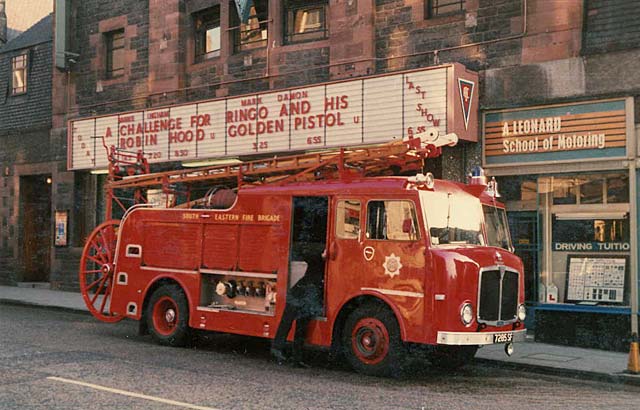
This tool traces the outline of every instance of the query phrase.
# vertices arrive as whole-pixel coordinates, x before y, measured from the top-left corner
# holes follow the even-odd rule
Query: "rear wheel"
[[[399,375],[406,352],[400,337],[399,327],[393,313],[383,305],[368,304],[360,307],[353,311],[346,320],[342,336],[343,350],[351,367],[361,373],[379,376]]]
[[[184,292],[178,285],[172,284],[161,286],[153,292],[149,301],[146,314],[147,326],[154,340],[163,345],[178,347],[179,346],[184,346],[190,341],[189,314],[189,310],[188,301]]]
[[[458,346],[440,345],[436,347],[434,352],[430,354],[429,359],[433,366],[443,369],[451,370],[455,370],[466,365],[472,361],[478,349],[478,346]]]

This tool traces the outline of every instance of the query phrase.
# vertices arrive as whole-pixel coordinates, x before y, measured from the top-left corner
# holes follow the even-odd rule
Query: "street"
[[[192,349],[167,348],[153,344],[149,336],[137,336],[137,322],[125,321],[115,324],[103,324],[88,315],[20,306],[0,305],[0,321],[3,331],[0,337],[0,409],[198,409],[349,409],[356,408],[379,409],[514,409],[564,409],[637,408],[640,401],[640,388],[521,373],[476,365],[452,374],[435,373],[429,366],[419,364],[403,379],[383,379],[361,376],[335,363],[327,363],[326,353],[309,353],[310,369],[278,365],[270,360],[267,341],[230,335],[201,335]]]

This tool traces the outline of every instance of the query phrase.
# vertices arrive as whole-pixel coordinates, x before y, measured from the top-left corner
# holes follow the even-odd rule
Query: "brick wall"
[[[622,0],[585,0],[585,26],[583,54],[603,53],[636,48],[639,46],[640,18],[640,9],[636,1]]]
[[[36,128],[49,126],[51,122],[51,88],[52,64],[52,42],[47,42],[35,46],[29,49],[17,50],[0,54],[0,133],[7,130],[25,128]],[[26,94],[11,96],[11,58],[26,52],[28,56],[28,90]]]
[[[466,13],[429,19],[425,18],[424,2],[415,0],[376,0],[375,21],[377,69],[381,71],[389,71],[407,68],[416,68],[441,63],[458,61],[475,70],[481,70],[489,66],[518,64],[522,50],[522,42],[518,40],[492,43],[477,47],[472,47],[455,50],[446,49],[474,43],[491,41],[513,36],[522,33],[522,1],[504,0],[492,0],[468,1]],[[439,50],[436,58],[433,52]]]
[[[34,174],[52,174],[51,170],[58,158],[64,160],[66,143],[62,145],[52,144],[49,137],[49,130],[51,126],[52,66],[52,42],[46,42],[24,49],[16,50],[0,54],[0,220],[0,284],[12,284],[21,279],[21,237],[22,229],[19,180],[21,175]],[[11,58],[26,52],[28,56],[28,72],[27,93],[15,96],[11,96]]]
[[[71,46],[72,51],[80,55],[77,63],[73,68],[74,77],[75,105],[81,107],[80,115],[100,114],[137,108],[145,106],[145,99],[134,100],[135,97],[148,95],[149,59],[149,1],[107,0],[75,0],[71,8],[73,12],[70,25],[73,29]],[[125,71],[122,77],[108,79],[106,75],[106,33],[123,28],[125,39]]]
[[[65,165],[64,161],[56,160],[64,157],[64,145],[60,146],[51,142],[49,135],[49,127],[40,128],[36,127],[29,127],[27,122],[13,130],[0,132],[0,168],[2,172],[0,179],[0,218],[2,222],[0,226],[0,283],[11,284],[22,279],[22,245],[27,238],[22,237],[23,222],[22,218],[20,176],[47,174],[54,178],[59,168]]]
[[[139,108],[256,92],[276,88],[302,85],[369,74],[373,73],[372,60],[374,53],[373,28],[374,1],[331,1],[328,19],[333,35],[330,39],[298,44],[282,44],[283,2],[270,2],[269,46],[241,52],[234,51],[232,45],[233,30],[230,26],[235,9],[230,2],[211,0],[156,0],[131,2],[124,0],[109,2],[102,0],[79,1],[75,0],[71,25],[74,29],[72,51],[80,54],[79,62],[72,69],[72,117],[118,112]],[[214,5],[220,5],[221,49],[219,57],[196,62],[194,56],[194,14]],[[105,78],[105,33],[120,28],[125,30],[126,50],[125,76],[112,80]],[[348,64],[351,60],[368,60],[368,63]]]

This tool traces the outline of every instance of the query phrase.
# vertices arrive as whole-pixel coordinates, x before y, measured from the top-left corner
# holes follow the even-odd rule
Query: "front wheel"
[[[178,285],[172,284],[161,286],[153,292],[149,301],[146,314],[147,325],[150,332],[155,341],[162,345],[177,347],[186,345],[190,339],[189,318],[189,310],[188,301],[184,292]]]
[[[396,375],[400,372],[406,353],[405,348],[400,338],[399,326],[393,313],[384,306],[370,304],[359,307],[350,314],[346,321],[342,336],[342,344],[347,360],[353,369],[361,373],[377,376],[391,376]]]

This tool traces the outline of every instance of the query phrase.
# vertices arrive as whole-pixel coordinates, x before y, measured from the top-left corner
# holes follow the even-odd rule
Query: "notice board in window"
[[[567,279],[567,301],[605,302],[610,303],[623,303],[625,277],[628,257],[624,255],[608,255],[604,256],[588,255],[569,255],[567,261],[568,274]]]

